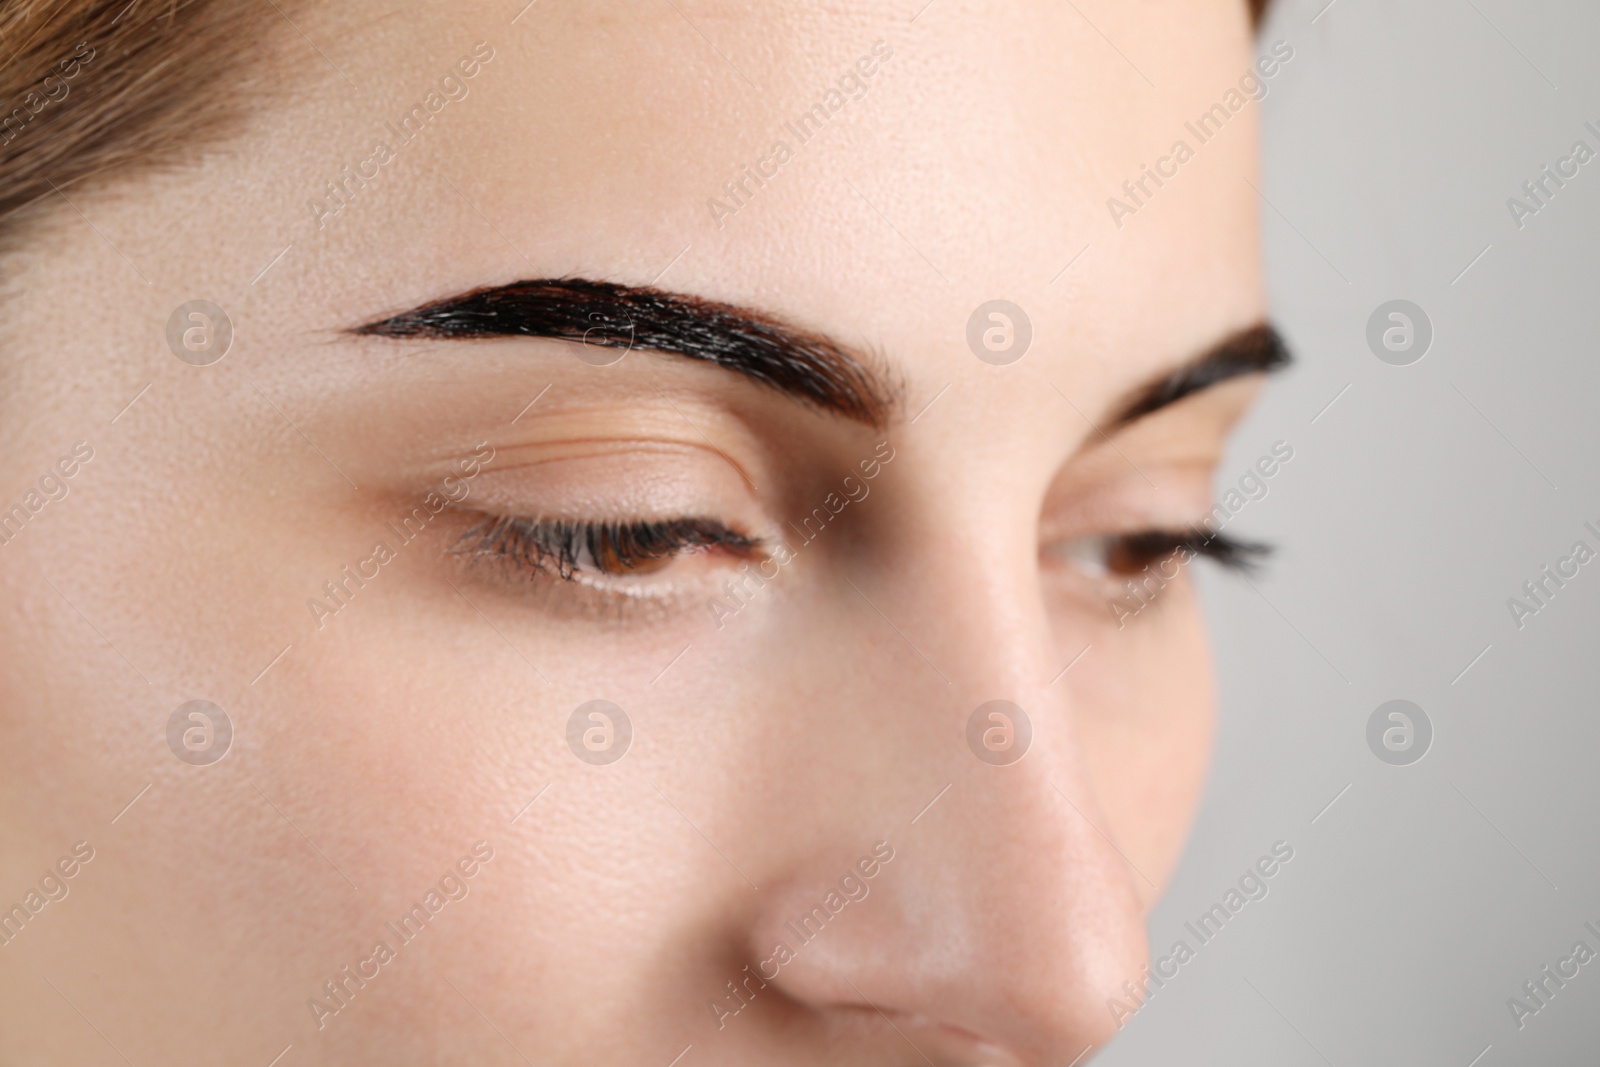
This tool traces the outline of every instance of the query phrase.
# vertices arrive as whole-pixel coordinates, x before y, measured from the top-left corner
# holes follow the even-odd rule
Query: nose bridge
[[[1104,1036],[1112,1019],[1104,1003],[1143,962],[1145,948],[1142,909],[1130,867],[1106,832],[1107,825],[1085,769],[1068,687],[1058,681],[1063,659],[1040,588],[1031,538],[1026,548],[997,555],[964,582],[957,578],[927,589],[935,598],[962,604],[949,645],[951,683],[960,695],[958,731],[968,766],[902,876],[916,868],[946,871],[942,920],[955,910],[980,917],[967,954],[967,975],[943,975],[940,996],[972,1003],[975,983],[986,983],[990,998],[972,1028],[1015,1046],[1070,1057]],[[937,936],[934,929],[921,929],[914,936]]]
[[[1000,697],[1020,702],[1050,681],[1056,670],[1050,620],[1040,593],[1037,563],[1037,507],[1028,507],[1028,496],[989,485],[968,485],[959,471],[946,471],[947,485],[933,487],[921,507],[906,511],[901,521],[906,528],[896,542],[910,549],[899,556],[898,566],[879,577],[895,610],[912,625],[907,638],[923,637],[918,645],[960,702],[976,703]]]
[[[1031,525],[1009,522],[998,508],[973,509],[926,543],[924,560],[910,565],[919,576],[903,585],[898,602],[926,641],[927,656],[945,682],[944,702],[960,717],[956,723],[941,723],[941,736],[952,732],[960,739],[974,769],[1006,769],[1008,789],[1025,791],[1043,763],[1060,775],[1076,775],[1077,758],[1068,686],[1058,684],[1062,656],[1040,588],[1036,543]]]
[[[861,676],[884,710],[879,727],[896,735],[891,750],[920,766],[901,765],[894,773],[946,789],[899,829],[895,853],[852,922],[779,979],[790,995],[819,1004],[858,1003],[944,1023],[1039,1058],[1071,1057],[1104,1037],[1112,1020],[1104,1004],[1137,969],[1144,952],[1142,914],[1126,863],[1100,828],[1105,825],[1081,767],[1066,688],[1049,685],[1061,666],[1026,539],[1028,551],[994,551],[995,531],[987,531],[988,549],[974,545],[969,523],[951,525],[897,571],[857,585],[868,625],[890,632],[901,650]],[[762,950],[789,935],[804,900],[780,893],[763,913],[751,946]],[[831,856],[795,885],[837,877],[837,857]]]

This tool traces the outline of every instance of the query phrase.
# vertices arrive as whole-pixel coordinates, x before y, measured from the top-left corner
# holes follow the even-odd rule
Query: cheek
[[[1073,711],[1088,772],[1112,835],[1141,872],[1163,888],[1181,852],[1204,782],[1211,751],[1215,719],[1214,679],[1208,643],[1192,580],[1165,589],[1162,603],[1129,623],[1125,630],[1100,639],[1071,675]],[[1133,879],[1148,909],[1159,891],[1140,878]]]
[[[421,892],[438,882],[447,865],[472,841],[506,825],[515,810],[503,811],[506,793],[532,795],[553,776],[554,749],[540,731],[547,708],[535,691],[543,685],[517,653],[480,619],[457,619],[447,602],[408,613],[401,607],[418,602],[413,587],[422,561],[399,559],[329,622],[325,631],[297,642],[295,673],[282,678],[271,713],[257,717],[261,748],[276,753],[274,773],[313,803],[329,832],[346,837],[352,860],[376,880]]]

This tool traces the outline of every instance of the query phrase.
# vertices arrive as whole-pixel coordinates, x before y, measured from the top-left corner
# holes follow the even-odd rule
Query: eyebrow
[[[832,414],[881,429],[901,407],[899,390],[871,365],[877,362],[823,335],[788,324],[759,311],[658,289],[577,278],[521,281],[467,291],[350,329],[354,335],[412,339],[475,339],[514,336],[570,340],[594,347],[651,350],[680,355],[731,370]],[[1116,410],[1111,426],[1122,427],[1197,392],[1237,376],[1274,370],[1289,363],[1288,349],[1274,327],[1263,322],[1228,335],[1188,364],[1134,390]]]
[[[732,370],[828,412],[875,427],[883,427],[899,406],[897,392],[882,375],[870,369],[871,360],[822,335],[804,330],[754,310],[650,288],[582,279],[529,280],[473,290],[352,329],[353,334],[414,339],[462,339],[513,336],[563,339],[597,347],[652,350],[672,353]]]
[[[1120,428],[1194,394],[1234,378],[1254,374],[1274,372],[1290,365],[1292,359],[1289,348],[1279,332],[1269,323],[1263,322],[1247,327],[1225,336],[1202,354],[1171,372],[1135,389],[1116,409],[1110,421],[1111,427]]]

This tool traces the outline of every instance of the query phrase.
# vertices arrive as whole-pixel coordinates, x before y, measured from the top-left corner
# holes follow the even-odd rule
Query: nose
[[[947,566],[917,568],[918,580],[864,586],[850,625],[892,642],[848,701],[871,701],[873,729],[887,734],[826,754],[833,781],[853,782],[858,810],[882,810],[887,795],[933,799],[920,813],[906,803],[905,818],[874,840],[845,841],[845,824],[813,841],[765,897],[745,947],[778,990],[818,1012],[857,1016],[857,1026],[877,1027],[913,1061],[1065,1065],[1108,1038],[1120,1025],[1108,999],[1126,1004],[1147,956],[1137,874],[1114,843],[1085,771],[1065,685],[1049,685],[1062,659],[1032,570],[987,575],[976,585]],[[790,962],[775,959],[778,944],[790,949]]]

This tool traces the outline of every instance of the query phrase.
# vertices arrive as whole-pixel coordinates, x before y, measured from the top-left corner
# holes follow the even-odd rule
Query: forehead
[[[326,59],[286,33],[281,44],[317,85],[266,124],[243,166],[273,192],[258,205],[300,248],[300,280],[320,325],[335,329],[460,290],[527,277],[584,276],[666,288],[762,309],[881,353],[908,381],[992,372],[967,351],[968,318],[983,303],[1001,298],[1021,307],[1033,323],[1034,356],[1010,369],[1010,388],[1037,388],[1040,377],[1108,395],[1188,356],[1221,333],[1259,317],[1253,102],[1203,145],[1188,127],[1251,69],[1250,31],[1242,2],[929,3],[921,12],[889,4],[573,3],[419,5],[398,11],[364,1],[306,11],[296,20]],[[1159,187],[1144,175],[1182,139],[1194,155]],[[235,206],[237,226],[260,229],[262,213]],[[1115,219],[1111,197],[1139,208]],[[1123,186],[1145,179],[1137,200]]]

